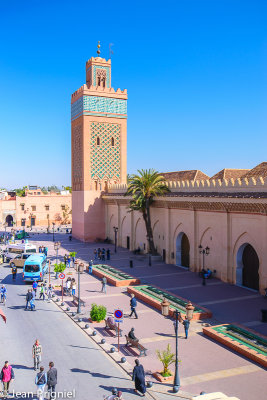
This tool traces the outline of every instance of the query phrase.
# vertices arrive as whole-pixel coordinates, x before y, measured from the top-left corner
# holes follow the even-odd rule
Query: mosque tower
[[[83,241],[89,241],[98,238],[105,239],[105,217],[104,205],[101,195],[110,184],[127,182],[127,172],[126,168],[127,158],[126,150],[127,142],[127,90],[114,90],[111,86],[111,60],[106,60],[100,56],[100,45],[98,41],[97,57],[93,57],[86,62],[86,83],[71,95],[72,176],[72,232],[73,236]]]

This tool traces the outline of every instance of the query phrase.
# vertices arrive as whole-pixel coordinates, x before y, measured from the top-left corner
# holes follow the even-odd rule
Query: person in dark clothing
[[[108,248],[106,252],[107,258],[107,260],[110,260],[110,251]]]
[[[185,320],[183,322],[185,332],[185,336],[186,340],[188,338],[188,334],[190,322],[186,317]]]
[[[138,319],[138,317],[136,311],[137,302],[135,297],[134,294],[131,294],[131,298],[130,302],[131,312],[129,316],[130,317],[134,314],[136,319]]]
[[[135,336],[134,329],[135,328],[131,328],[131,329],[128,334],[128,337],[133,340],[138,341],[140,340]]]
[[[54,364],[55,363],[51,362],[49,364],[49,369],[47,373],[47,382],[48,390],[50,393],[50,399],[55,399],[56,397],[55,389],[57,382],[57,370],[54,366]]]
[[[31,290],[29,289],[26,295],[26,303],[25,310],[27,310],[30,303],[33,298],[33,295]]]
[[[143,366],[141,365],[139,360],[137,359],[136,358],[135,363],[136,364],[133,370],[132,380],[135,382],[135,387],[134,391],[137,393],[140,392],[142,397],[145,396],[146,390],[145,374]]]

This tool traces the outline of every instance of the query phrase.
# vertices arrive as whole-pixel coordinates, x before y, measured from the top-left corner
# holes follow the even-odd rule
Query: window
[[[45,205],[45,210],[48,211],[49,211],[49,205]]]
[[[95,190],[99,189],[98,188],[98,184],[96,180],[95,182]]]
[[[32,210],[32,211],[36,211],[36,206],[34,205],[31,206]]]
[[[25,272],[39,272],[40,270],[40,269],[39,265],[25,265]]]
[[[100,139],[101,138],[97,137],[97,144],[99,147],[100,143]]]
[[[104,186],[104,190],[107,191],[108,189],[108,183],[109,182],[105,181]]]
[[[49,220],[49,216],[50,217],[48,213],[47,215],[47,219]]]
[[[66,208],[66,206],[65,205],[61,205],[61,209],[64,211]]]
[[[41,192],[37,192],[38,195],[41,195]]]
[[[114,148],[115,143],[114,142],[114,138],[112,136],[111,141],[111,146],[113,146]]]
[[[103,78],[103,89],[105,86],[105,78]]]
[[[23,204],[21,204],[21,210],[24,211],[25,209],[25,205]]]
[[[101,79],[102,78],[98,77],[98,86],[101,86]]]

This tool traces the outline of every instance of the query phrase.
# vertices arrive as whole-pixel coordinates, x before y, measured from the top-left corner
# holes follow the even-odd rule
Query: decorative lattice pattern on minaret
[[[121,131],[120,124],[116,124],[96,122],[92,122],[91,125],[91,178],[95,180],[112,180],[116,181],[120,179],[120,137]]]

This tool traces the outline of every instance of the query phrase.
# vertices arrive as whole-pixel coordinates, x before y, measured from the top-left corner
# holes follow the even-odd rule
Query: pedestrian
[[[25,310],[27,310],[31,300],[32,300],[33,296],[32,291],[29,289],[26,295],[26,303]]]
[[[42,283],[40,288],[40,292],[39,299],[43,298],[41,299],[45,300],[45,287],[43,283]]]
[[[102,248],[101,256],[102,255],[101,257],[102,261],[105,261],[105,250],[106,249]]]
[[[72,267],[71,266],[71,257],[69,254],[67,257],[68,268]]]
[[[101,250],[99,247],[97,250],[98,260],[101,260]]]
[[[97,251],[98,250],[94,249],[94,259],[97,260]]]
[[[69,241],[72,241],[72,235],[69,235]]]
[[[107,249],[106,256],[107,254],[107,260],[110,260],[110,249]]]
[[[32,299],[30,301],[30,305],[31,311],[34,311],[35,309],[35,296],[32,292],[33,296]]]
[[[136,312],[137,302],[137,301],[133,293],[132,292],[131,297],[130,304],[131,312],[129,316],[130,317],[134,314],[136,319],[138,319],[138,316]]]
[[[44,392],[45,386],[47,383],[47,375],[44,370],[44,367],[41,366],[40,368],[40,372],[38,372],[35,379],[35,383],[37,386],[37,396],[39,400],[44,400]]]
[[[37,294],[38,282],[36,281],[34,281],[32,285],[33,290],[35,293],[36,296]]]
[[[92,275],[93,269],[93,260],[92,260],[88,262],[90,263],[89,264],[88,273]]]
[[[48,247],[45,247],[44,250],[44,252],[47,258],[48,252]]]
[[[32,356],[34,360],[34,370],[37,370],[41,361],[42,351],[42,347],[38,339],[37,338],[32,348]]]
[[[3,398],[6,399],[9,395],[9,390],[10,384],[14,379],[15,378],[13,369],[11,365],[9,365],[8,361],[5,361],[4,366],[1,371],[0,378],[3,384],[4,390],[3,394]]]
[[[71,279],[69,276],[66,281],[66,294],[69,295],[70,295],[71,287]]]
[[[14,265],[13,264],[12,270],[12,274],[13,280],[16,280],[17,271],[17,267]]]
[[[51,362],[49,364],[49,369],[47,373],[47,380],[48,392],[50,392],[50,399],[55,399],[56,397],[55,389],[57,382],[57,370],[54,366],[54,364],[55,363]]]
[[[64,258],[64,263],[66,267],[67,261],[67,255],[65,253]]]
[[[190,322],[187,318],[186,316],[185,319],[183,322],[185,334],[185,338],[187,339],[188,338],[188,334]]]
[[[103,277],[102,278],[102,287],[101,292],[104,292],[106,295],[106,288],[107,280],[105,276]]]
[[[139,340],[135,335],[134,328],[132,327],[128,334],[128,337],[133,340],[135,341],[139,341]]]
[[[135,389],[133,390],[137,393],[140,392],[142,397],[144,397],[146,392],[145,372],[143,367],[138,359],[137,360],[136,358],[135,363],[136,364],[133,370],[132,380],[133,380],[135,384]]]
[[[71,294],[74,296],[75,296],[76,288],[76,283],[74,278],[72,278],[71,285],[71,292],[72,290]]]
[[[48,289],[47,287],[47,292],[48,302],[50,302],[52,297],[52,293],[53,289],[52,284],[49,284]]]

